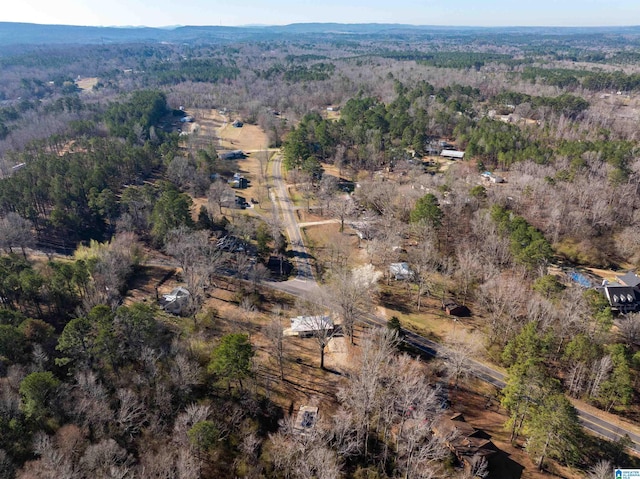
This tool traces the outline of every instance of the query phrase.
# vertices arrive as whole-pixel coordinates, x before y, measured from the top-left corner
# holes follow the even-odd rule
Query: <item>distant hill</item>
[[[352,24],[330,23],[303,23],[280,26],[250,26],[236,27],[214,26],[182,26],[173,28],[127,27],[99,27],[0,22],[0,45],[39,44],[88,44],[144,42],[225,42],[252,39],[261,39],[266,40],[284,36],[305,36],[332,35],[349,36],[426,35],[449,34],[455,32],[463,34],[492,34],[519,33],[549,35],[601,34],[640,34],[640,26],[622,27],[475,27],[453,26],[421,26],[398,24]]]

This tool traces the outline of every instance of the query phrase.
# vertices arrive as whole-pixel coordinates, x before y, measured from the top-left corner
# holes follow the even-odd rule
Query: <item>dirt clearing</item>
[[[259,126],[244,123],[242,127],[232,127],[233,119],[230,115],[222,114],[217,110],[211,109],[188,109],[184,112],[195,119],[193,123],[185,123],[183,127],[189,134],[185,146],[194,154],[201,149],[207,149],[213,146],[219,153],[230,150],[242,150],[246,158],[230,160],[220,160],[220,167],[224,172],[240,174],[249,181],[248,188],[236,189],[236,195],[244,198],[251,206],[245,213],[259,216],[271,210],[267,187],[268,163],[278,149],[267,149],[268,143],[268,137]],[[197,218],[201,205],[206,204],[206,197],[194,197],[193,217]]]
[[[194,122],[190,127],[190,134],[194,137],[190,139],[190,143],[203,143],[208,146],[212,144],[219,150],[241,150],[246,153],[250,153],[268,148],[269,141],[265,132],[258,126],[244,123],[242,127],[233,127],[232,124],[235,119],[231,115],[223,114],[213,109],[189,109],[186,113],[194,117]]]
[[[77,87],[84,91],[87,91],[92,89],[98,82],[98,78],[96,77],[90,77],[88,78],[84,78],[76,80],[76,83]]]

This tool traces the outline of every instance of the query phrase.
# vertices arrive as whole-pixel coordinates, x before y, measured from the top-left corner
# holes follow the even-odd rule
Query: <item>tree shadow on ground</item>
[[[412,312],[410,308],[406,299],[401,298],[397,295],[386,292],[382,292],[380,295],[380,300],[381,304],[385,307],[399,312],[403,314],[409,314]]]
[[[283,281],[287,281],[291,275],[294,269],[293,265],[290,261],[285,259],[281,262],[279,258],[275,256],[270,256],[267,262],[267,267],[270,273],[270,280],[278,282]]]

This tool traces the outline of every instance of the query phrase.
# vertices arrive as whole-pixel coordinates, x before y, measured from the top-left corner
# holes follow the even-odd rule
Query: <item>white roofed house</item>
[[[441,158],[442,157],[453,159],[460,159],[460,160],[464,159],[465,152],[463,151],[454,150],[450,149],[443,149],[440,154]]]
[[[408,263],[404,262],[397,263],[391,263],[389,267],[389,271],[391,276],[396,280],[408,280],[413,277],[414,273],[409,267]]]
[[[190,297],[190,294],[188,290],[182,287],[176,287],[169,294],[164,294],[160,300],[161,307],[166,311],[173,314],[179,315],[187,309]]]
[[[334,327],[334,323],[328,315],[318,315],[316,316],[298,316],[294,318],[291,318],[291,326],[288,331],[288,334],[292,336],[306,337],[310,337],[320,331],[333,331]]]
[[[319,349],[320,355],[320,368],[324,370],[324,363],[325,349],[336,333],[336,329],[332,320],[329,315],[316,315],[314,316],[298,316],[291,319],[291,327],[282,332],[286,336],[297,336],[301,338],[314,338]]]

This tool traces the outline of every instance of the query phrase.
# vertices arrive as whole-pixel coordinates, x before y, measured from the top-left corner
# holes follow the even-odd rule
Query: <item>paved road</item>
[[[293,204],[288,193],[282,174],[282,158],[279,153],[272,159],[272,171],[273,187],[270,191],[272,201],[278,206],[283,223],[284,228],[287,234],[295,260],[297,275],[295,280],[309,283],[308,290],[315,289],[317,285],[313,274],[313,270],[308,253],[305,247],[298,223],[297,222]]]
[[[590,432],[611,440],[619,440],[627,434],[633,443],[629,448],[640,455],[640,435],[636,434],[592,414],[574,404],[583,427]],[[410,345],[433,357],[446,357],[448,349],[446,346],[409,331],[403,330],[405,342]],[[500,389],[505,388],[505,374],[477,361],[470,360],[470,368],[472,373],[480,379]],[[386,325],[386,320],[372,314],[363,314],[364,323],[381,326]]]

